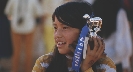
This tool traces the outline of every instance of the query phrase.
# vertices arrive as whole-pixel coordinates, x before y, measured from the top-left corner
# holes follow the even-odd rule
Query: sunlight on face
[[[58,48],[59,53],[64,54],[69,54],[71,52],[68,46],[70,45],[68,44],[71,44],[78,39],[80,31],[79,29],[75,28],[73,28],[64,24],[61,23],[61,21],[60,23],[56,17],[55,18],[55,19],[53,23],[54,31],[54,37],[56,45]]]

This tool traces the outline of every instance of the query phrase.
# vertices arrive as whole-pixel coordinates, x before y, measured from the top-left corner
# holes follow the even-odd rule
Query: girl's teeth
[[[59,45],[64,44],[64,42],[58,42]]]

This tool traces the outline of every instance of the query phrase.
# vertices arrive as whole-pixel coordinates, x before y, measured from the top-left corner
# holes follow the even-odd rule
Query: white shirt
[[[23,0],[21,5],[23,10],[22,10],[21,14],[22,12],[23,19],[23,23],[21,25],[17,25],[19,24],[17,23],[19,15],[18,14],[18,5],[20,5],[19,2],[19,0],[9,0],[6,7],[5,12],[5,13],[7,16],[11,16],[12,17],[11,24],[11,28],[14,32],[18,33],[23,34],[31,33],[35,28],[36,25],[35,18],[39,16],[43,15],[43,9],[42,9],[40,4],[39,4],[38,0],[26,0],[24,3],[24,0]],[[25,5],[26,4],[28,5]],[[24,7],[25,6],[27,7]]]
[[[122,62],[123,69],[124,68],[128,68],[130,67],[130,63],[129,59],[132,53],[132,44],[130,31],[129,24],[127,19],[126,12],[125,13],[124,9],[121,8],[118,12],[117,16],[117,20],[116,24],[117,24],[116,28],[116,32],[113,33],[109,38],[104,40],[105,42],[105,49],[106,47],[105,51],[109,57],[113,60],[115,64],[117,64],[121,62]]]

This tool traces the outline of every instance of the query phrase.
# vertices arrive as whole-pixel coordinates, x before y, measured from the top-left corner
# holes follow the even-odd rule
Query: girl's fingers
[[[99,47],[99,45],[97,39],[97,37],[93,38],[95,37],[92,38],[94,42],[94,49],[92,50],[97,51]]]
[[[98,50],[97,53],[98,57],[100,57],[103,53],[105,49],[105,43],[103,42],[103,38],[102,41],[99,37],[98,39],[99,45],[100,45]]]
[[[91,45],[87,44],[87,52],[86,52],[87,54],[87,56],[90,51],[90,46]]]
[[[92,41],[94,41],[94,48],[95,49],[91,50],[91,45],[88,44],[87,47],[87,54],[85,59],[84,60],[84,64],[90,64],[88,65],[92,66],[90,65],[94,63],[100,58],[104,51],[105,45],[104,41],[100,38],[98,37],[96,38],[92,37]],[[93,63],[92,62],[93,60]],[[91,61],[91,64],[90,63]]]
[[[104,49],[103,54],[105,50],[105,43],[103,41],[103,51]]]
[[[97,37],[97,42],[98,40],[99,47],[97,51],[98,53],[102,51],[103,49],[103,45],[101,39]]]

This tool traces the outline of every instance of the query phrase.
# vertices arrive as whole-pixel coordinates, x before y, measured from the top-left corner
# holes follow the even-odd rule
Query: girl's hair
[[[57,47],[55,45],[55,47],[51,61],[47,69],[46,68],[46,72],[68,72],[67,61],[65,60],[67,60],[65,55],[60,54]]]
[[[69,2],[60,6],[55,9],[55,13],[54,11],[52,18],[54,22],[55,18],[54,20],[55,16],[56,16],[58,20],[62,23],[74,28],[82,29],[82,28],[86,23],[86,19],[83,18],[84,15],[87,14],[91,16],[92,15],[92,11],[91,4],[87,2],[83,1],[79,2]]]
[[[57,17],[58,21],[66,25],[70,26],[74,28],[82,29],[82,28],[86,23],[86,21],[83,17],[83,15],[87,14],[92,15],[92,10],[91,5],[87,2],[70,2],[66,3],[56,8],[52,16],[53,23],[55,20],[55,16]],[[46,70],[46,72],[68,72],[67,61],[66,56],[59,53],[58,49],[59,48],[55,47],[54,51],[53,55],[54,54],[48,67]]]

